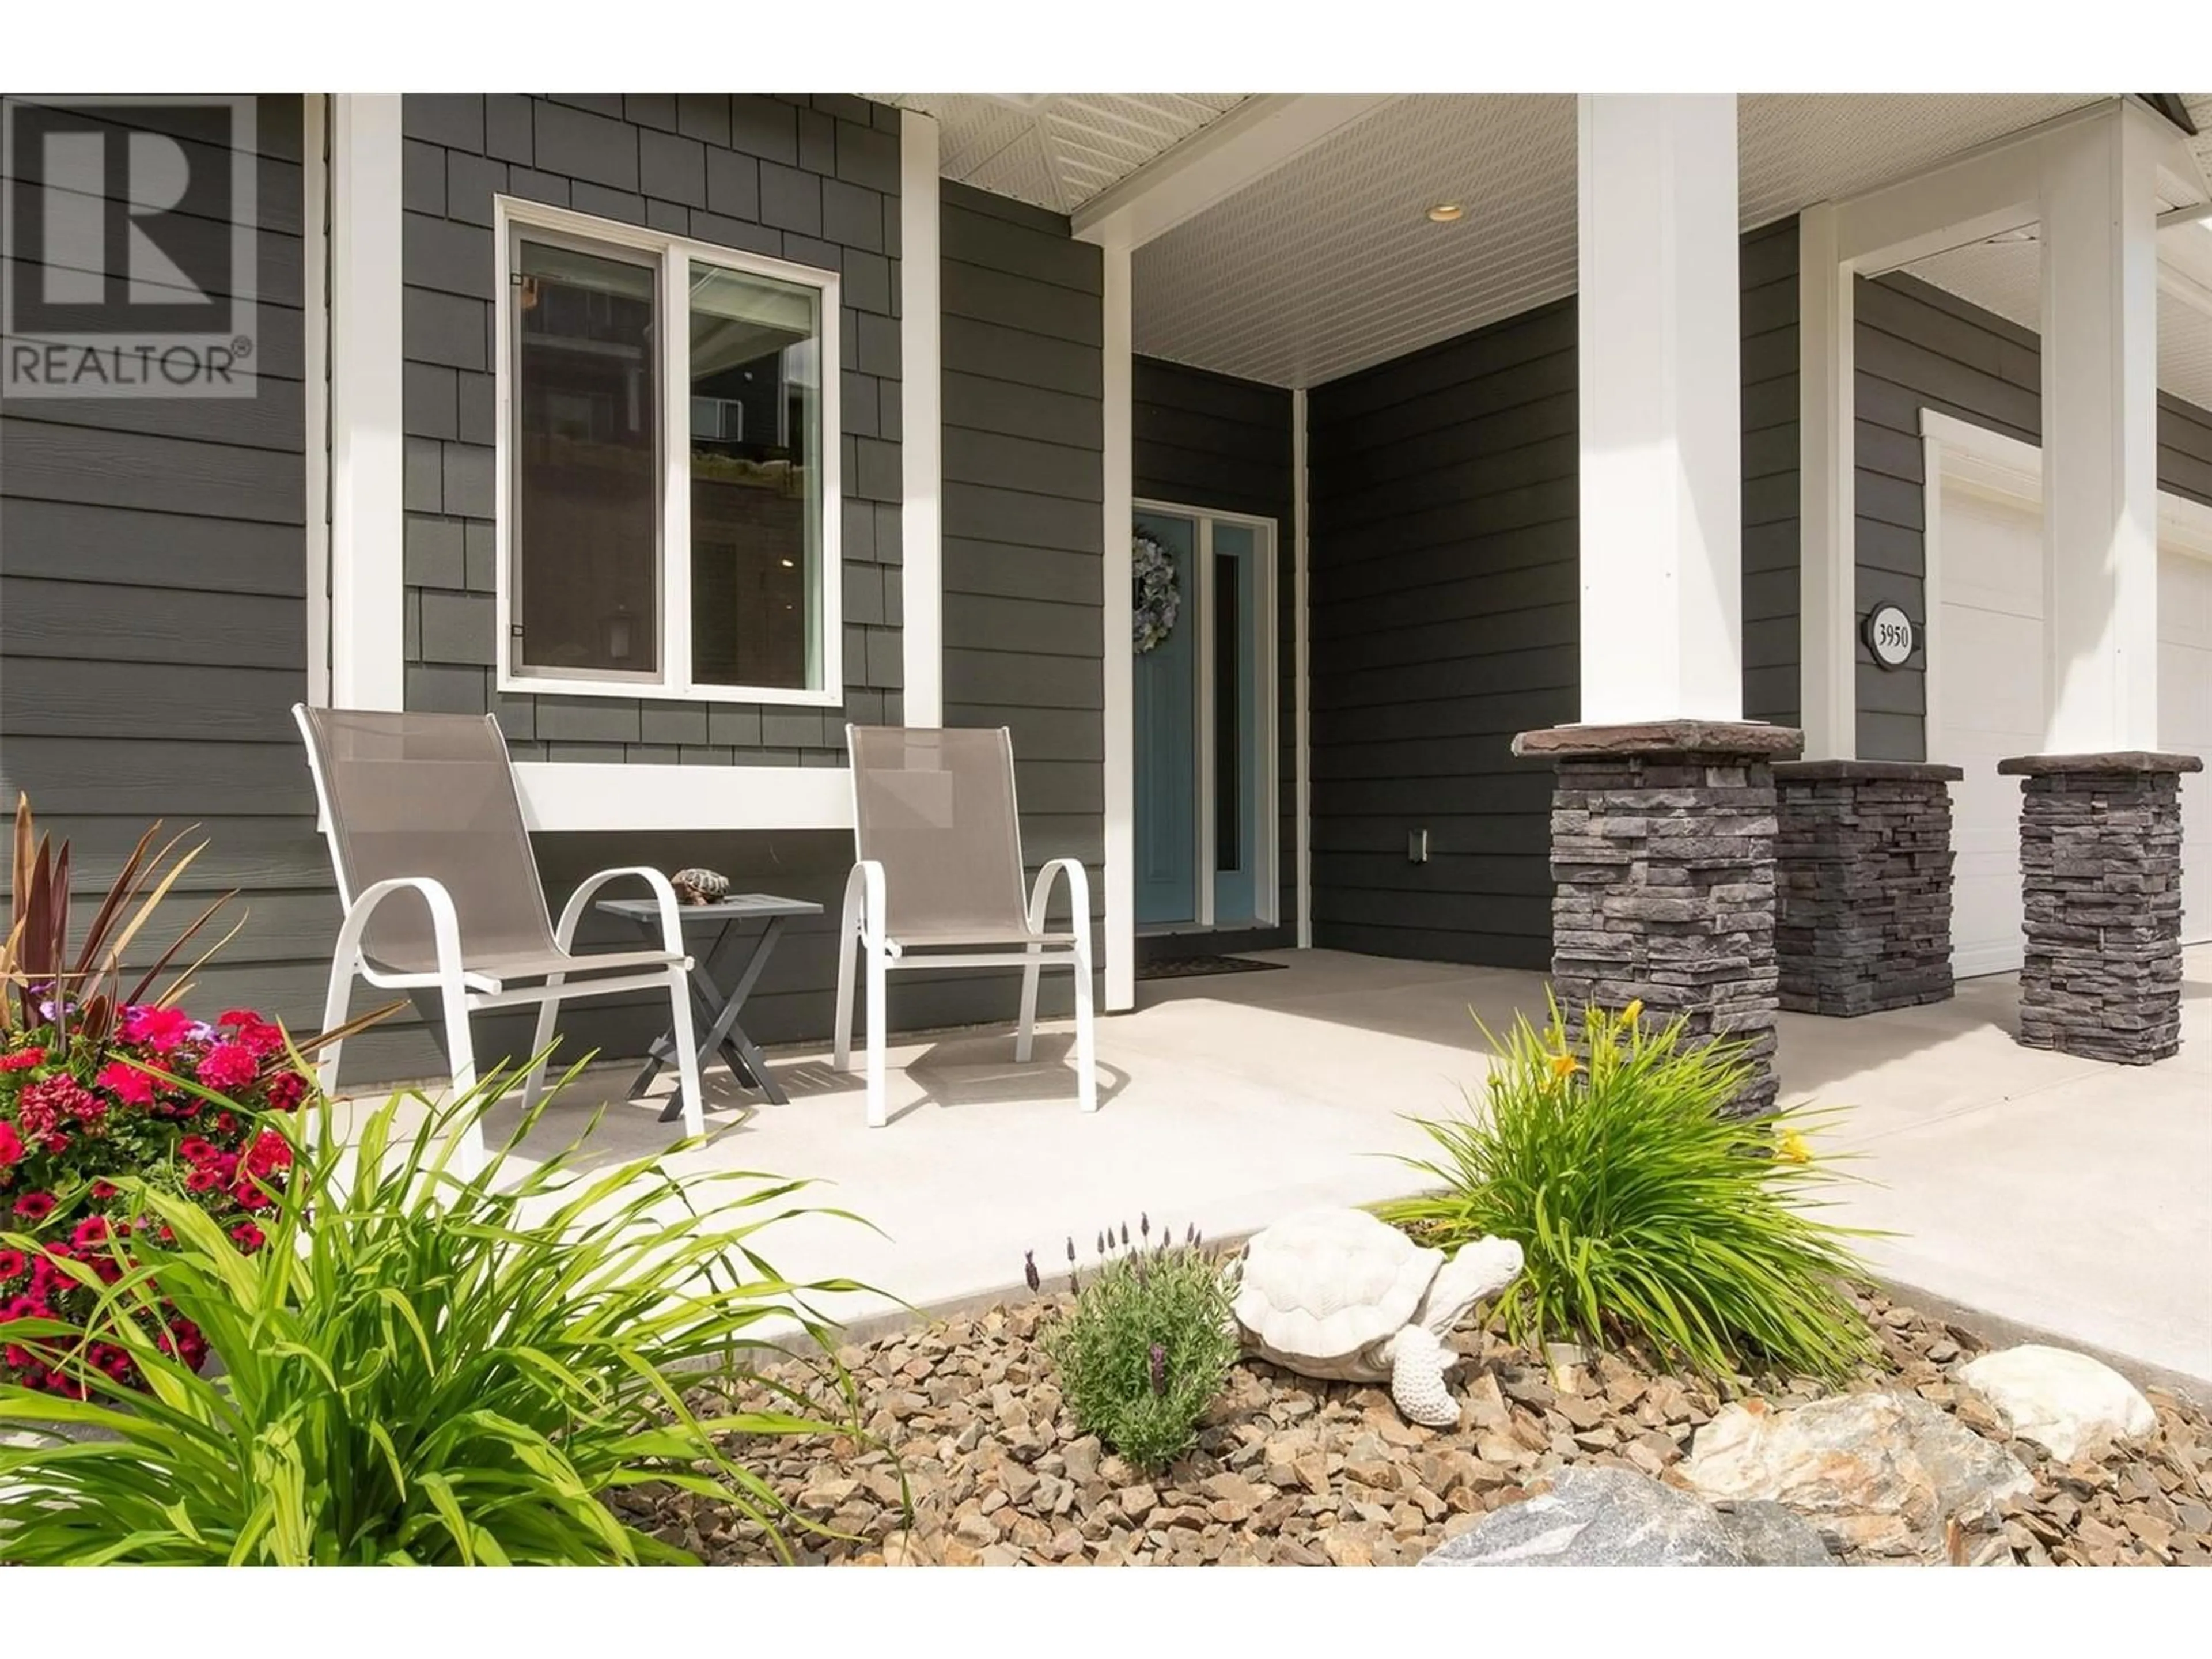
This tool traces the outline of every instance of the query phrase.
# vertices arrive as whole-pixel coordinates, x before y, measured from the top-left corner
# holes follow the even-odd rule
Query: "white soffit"
[[[1279,386],[1315,386],[1566,295],[1577,280],[1577,113],[1572,96],[1412,95],[1395,100],[1135,253],[1135,348],[1141,352]],[[2104,94],[1754,95],[1739,100],[1742,219],[1746,228],[1909,175],[1946,156],[2095,101]],[[1466,209],[1455,224],[1431,224],[1424,210],[1449,201]]]
[[[946,178],[1060,213],[1069,213],[1232,109],[1249,94],[864,94],[877,100],[929,113],[940,123],[940,173]]]
[[[2035,332],[2040,326],[2040,243],[2032,230],[2017,235],[1950,250],[1905,267],[1907,273]],[[2212,409],[2212,315],[2162,288],[2158,304],[2158,380],[2160,389],[2202,408]],[[2166,230],[2160,238],[2168,270],[2172,268],[2173,243],[2180,237],[2199,238],[2212,245],[2212,229],[2186,224]],[[2199,256],[2212,264],[2212,249]]]

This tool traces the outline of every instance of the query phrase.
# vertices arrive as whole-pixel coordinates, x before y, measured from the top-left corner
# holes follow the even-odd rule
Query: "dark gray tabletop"
[[[767,919],[822,915],[823,908],[819,903],[771,895],[733,893],[711,904],[678,905],[678,913],[685,926],[711,921],[724,922],[748,918]],[[596,909],[640,921],[659,921],[659,906],[653,900],[622,898],[596,901]]]

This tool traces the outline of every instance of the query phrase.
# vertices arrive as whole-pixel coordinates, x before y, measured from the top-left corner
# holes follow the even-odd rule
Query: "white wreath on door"
[[[1133,634],[1135,653],[1145,654],[1155,649],[1169,637],[1178,618],[1180,607],[1179,579],[1172,556],[1158,539],[1139,528],[1133,533]]]

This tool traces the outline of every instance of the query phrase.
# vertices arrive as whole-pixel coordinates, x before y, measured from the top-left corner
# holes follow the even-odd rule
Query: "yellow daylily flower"
[[[1621,1011],[1620,1018],[1625,1024],[1634,1024],[1639,1018],[1644,1009],[1644,1005],[1640,998],[1631,1000]]]
[[[1581,1064],[1572,1054],[1561,1054],[1551,1057],[1550,1068],[1553,1076],[1556,1079],[1563,1079],[1570,1077],[1581,1068]]]
[[[1778,1156],[1787,1161],[1800,1164],[1808,1164],[1812,1159],[1812,1150],[1803,1136],[1794,1129],[1785,1129],[1778,1135],[1777,1147]]]

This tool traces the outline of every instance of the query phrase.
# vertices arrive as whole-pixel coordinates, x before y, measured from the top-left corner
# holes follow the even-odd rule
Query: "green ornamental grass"
[[[1453,1121],[1417,1120],[1441,1155],[1406,1160],[1441,1189],[1381,1206],[1379,1213],[1425,1243],[1448,1249],[1490,1234],[1520,1242],[1526,1269],[1497,1304],[1509,1337],[1533,1349],[1548,1340],[1636,1340],[1717,1381],[1763,1366],[1835,1380],[1874,1358],[1873,1334],[1844,1286],[1865,1274],[1848,1241],[1868,1233],[1819,1220],[1817,1192],[1843,1176],[1813,1152],[1806,1135],[1826,1113],[1792,1108],[1731,1119],[1724,1111],[1750,1075],[1740,1044],[1686,1042],[1682,1019],[1647,1030],[1636,1003],[1617,1014],[1589,1009],[1582,1045],[1571,1045],[1556,1000],[1541,1034],[1520,1015],[1504,1042],[1482,1028],[1497,1056],[1482,1109]]]
[[[296,1143],[292,1178],[262,1218],[267,1245],[246,1256],[198,1207],[147,1182],[130,1182],[145,1215],[173,1232],[165,1247],[140,1230],[129,1269],[105,1287],[88,1261],[70,1265],[120,1313],[112,1326],[147,1380],[145,1395],[98,1392],[81,1401],[0,1385],[0,1564],[580,1564],[690,1561],[690,1554],[628,1524],[607,1500],[627,1487],[660,1482],[731,1506],[761,1524],[780,1552],[793,1515],[767,1482],[725,1449],[724,1437],[858,1432],[856,1401],[806,1294],[861,1289],[846,1279],[789,1283],[757,1252],[763,1230],[811,1209],[790,1202],[805,1183],[747,1172],[675,1175],[653,1157],[598,1167],[573,1146],[527,1169],[512,1154],[547,1103],[523,1120],[506,1148],[467,1181],[447,1166],[457,1127],[485,1111],[517,1074],[502,1067],[460,1102],[403,1130],[401,1096],[373,1110],[342,1147],[326,1109],[311,1112],[315,1129],[271,1121]],[[722,1398],[754,1377],[739,1344],[763,1341],[777,1318],[796,1319],[802,1348],[834,1377],[853,1417],[827,1423],[802,1395],[769,1383],[792,1409],[697,1415],[684,1397],[703,1385]],[[201,1328],[221,1367],[204,1377],[163,1352],[152,1315],[163,1299]],[[15,1342],[67,1334],[53,1321],[19,1320],[8,1328]]]
[[[1191,1231],[1182,1243],[1171,1243],[1164,1229],[1153,1243],[1148,1219],[1141,1223],[1136,1243],[1115,1251],[1111,1235],[1100,1235],[1105,1259],[1086,1281],[1070,1272],[1076,1291],[1073,1309],[1045,1327],[1038,1340],[1058,1373],[1064,1397],[1082,1431],[1094,1434],[1140,1471],[1162,1470],[1194,1443],[1198,1425],[1221,1389],[1238,1350],[1232,1315],[1237,1270],[1220,1262]],[[1038,1282],[1033,1262],[1028,1270],[1033,1289]]]

